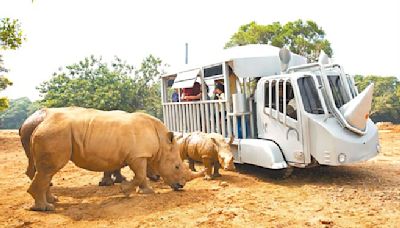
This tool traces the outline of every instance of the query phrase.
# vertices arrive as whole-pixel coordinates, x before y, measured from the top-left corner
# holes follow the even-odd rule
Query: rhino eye
[[[175,168],[176,169],[178,170],[179,169],[179,165],[176,165]]]

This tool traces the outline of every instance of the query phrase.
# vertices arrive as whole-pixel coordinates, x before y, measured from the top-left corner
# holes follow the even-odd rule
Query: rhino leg
[[[204,179],[207,180],[211,180],[212,178],[212,165],[213,163],[211,159],[205,158],[203,159],[203,163],[205,167],[205,175]]]
[[[150,186],[148,183],[148,181],[145,181],[143,184],[139,185],[139,188],[137,190],[138,193],[145,194],[150,194],[154,193],[154,191]]]
[[[150,167],[147,167],[147,176],[150,180],[155,182],[160,180],[160,175],[156,174]]]
[[[119,170],[115,170],[112,174],[113,174],[115,178],[114,183],[121,183],[127,179],[121,174],[121,169],[117,169]]]
[[[221,177],[221,174],[219,172],[220,167],[221,167],[218,161],[214,161],[214,171],[212,176],[213,178],[217,177]]]
[[[188,159],[189,163],[189,167],[192,171],[196,172],[194,161],[194,160],[190,158]]]
[[[104,172],[104,173],[103,177],[99,183],[99,186],[110,186],[114,184],[114,180],[113,182],[111,175],[112,175],[112,172]]]
[[[50,192],[50,188],[49,187],[46,193],[46,199],[48,203],[54,203],[58,201],[58,198],[55,196]]]
[[[120,188],[126,197],[129,197],[130,193],[138,186],[142,191],[144,193],[154,193],[154,192],[150,187],[146,178],[147,170],[146,165],[147,167],[147,159],[145,158],[138,158],[131,161],[127,162],[132,171],[136,174],[135,175],[132,181],[125,181],[121,183]]]
[[[52,211],[55,209],[53,204],[49,203],[46,196],[48,191],[49,191],[52,175],[43,173],[44,172],[38,172],[35,176],[28,190],[28,193],[34,198],[35,202],[33,206],[29,209],[36,211]]]
[[[30,179],[31,180],[33,179],[36,172],[36,170],[34,164],[33,159],[29,159],[29,161],[27,169],[25,173]]]

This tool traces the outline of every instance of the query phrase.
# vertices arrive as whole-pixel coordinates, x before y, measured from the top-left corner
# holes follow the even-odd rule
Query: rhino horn
[[[188,176],[188,181],[192,180],[196,178],[203,177],[205,172],[204,170],[196,172],[192,171],[189,171],[189,176],[188,174],[189,178]]]

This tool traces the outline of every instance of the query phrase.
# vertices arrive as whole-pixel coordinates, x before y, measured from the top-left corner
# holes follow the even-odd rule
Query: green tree
[[[27,97],[23,97],[13,100],[12,101],[11,99],[9,108],[1,112],[0,113],[0,129],[18,129],[26,118],[40,107],[38,105],[37,103],[32,103]]]
[[[143,60],[141,67],[136,71],[133,66],[128,64],[117,57],[109,64],[105,63],[102,59],[92,56],[83,60],[76,64],[71,65],[59,70],[50,80],[42,83],[38,88],[40,93],[43,98],[41,104],[47,107],[54,107],[77,106],[89,108],[94,108],[102,110],[123,110],[128,112],[141,111],[145,111],[160,118],[161,112],[161,105],[157,106],[156,100],[160,99],[157,75],[161,72],[160,68],[162,65],[161,59],[150,56]]]
[[[20,24],[18,20],[13,20],[9,18],[0,18],[0,51],[9,49],[14,50],[20,47],[24,38]],[[12,85],[12,82],[3,74],[9,72],[3,65],[2,55],[0,52],[0,91],[4,90],[8,86]],[[8,100],[4,97],[0,97],[0,112],[8,107]]]
[[[136,96],[141,97],[141,104],[135,104],[141,108],[137,108],[143,110],[146,112],[161,119],[162,117],[161,95],[160,84],[160,80],[159,76],[165,73],[164,68],[168,66],[163,63],[161,59],[156,57],[152,55],[150,55],[143,60],[139,69],[136,73],[138,79],[135,83],[139,86]]]
[[[400,84],[399,80],[395,77],[384,77],[371,75],[367,76],[355,75],[355,81],[358,87],[359,91],[361,91],[367,87],[370,83],[374,83],[374,94],[372,106],[371,117],[375,122],[382,121],[388,121],[396,123],[400,123],[400,88]]]
[[[317,60],[320,52],[322,50],[331,57],[333,52],[329,41],[324,38],[325,34],[324,30],[311,20],[307,21],[297,20],[293,22],[289,22],[282,26],[278,21],[268,25],[260,25],[253,21],[248,24],[240,26],[238,31],[232,35],[229,41],[225,44],[225,48],[250,44],[267,44],[278,47],[282,47],[286,46],[293,52],[307,57],[309,62],[313,62]]]

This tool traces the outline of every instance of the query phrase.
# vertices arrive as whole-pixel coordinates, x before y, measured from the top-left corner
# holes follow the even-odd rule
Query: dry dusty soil
[[[62,226],[85,227],[137,227],[301,227],[305,226],[318,227],[400,227],[400,126],[388,126],[380,131],[382,153],[372,161],[343,167],[318,167],[307,169],[296,169],[290,178],[278,181],[269,178],[265,169],[249,166],[239,166],[237,172],[222,172],[223,177],[210,181],[206,181],[200,178],[188,183],[183,191],[175,192],[161,182],[151,183],[157,194],[151,195],[132,194],[128,199],[120,193],[118,185],[107,187],[99,187],[98,182],[102,174],[77,168],[71,162],[53,178],[53,193],[59,197],[55,212],[36,212],[28,210],[34,201],[26,191],[31,181],[24,174],[27,164],[27,159],[20,144],[17,131],[0,131],[0,227],[49,227]],[[122,172],[131,179],[133,175],[126,167]]]

